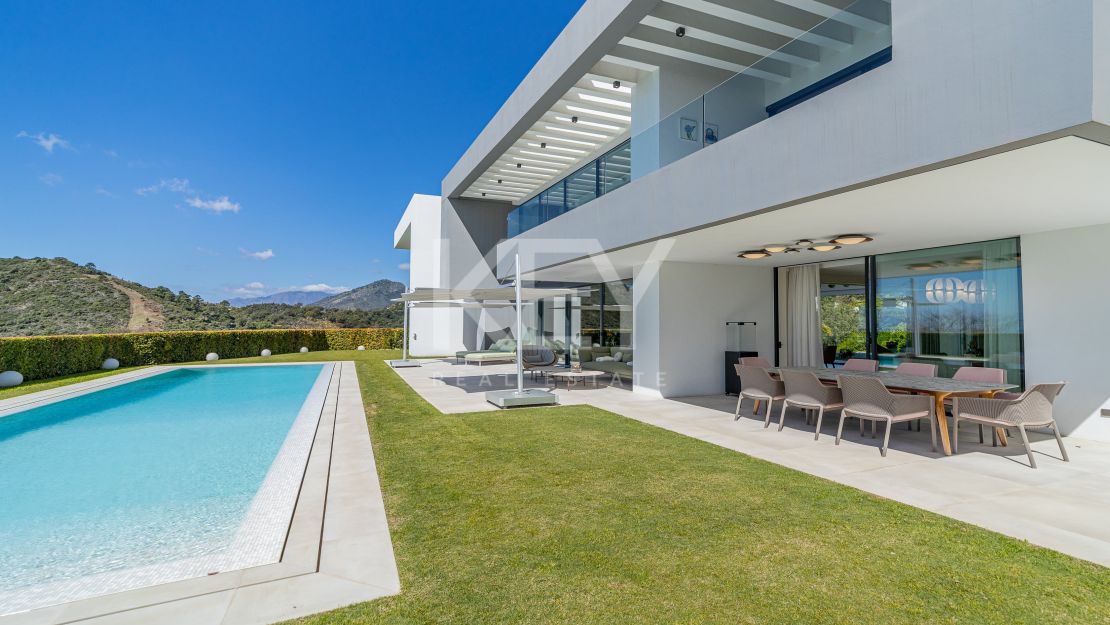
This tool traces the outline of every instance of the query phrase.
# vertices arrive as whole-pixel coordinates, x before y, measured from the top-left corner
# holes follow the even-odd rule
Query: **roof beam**
[[[755,69],[784,78],[789,77],[791,67],[786,63],[757,54],[690,37],[677,37],[672,30],[653,27],[642,24],[630,32],[626,39],[633,39],[683,51],[694,55],[721,60],[740,67]]]
[[[800,27],[764,17],[751,11],[749,0],[716,0],[712,2],[705,0],[665,0],[669,3],[689,9],[763,30],[793,39],[800,39],[818,45],[844,50],[851,44],[851,38],[831,37],[824,33],[814,33],[807,30],[821,21],[815,19],[815,23]]]
[[[686,28],[686,37],[700,39],[746,51],[763,56],[771,56],[800,65],[816,65],[820,60],[820,49],[816,45],[804,43],[792,44],[790,54],[780,49],[792,41],[790,38],[746,25],[718,18],[708,14],[681,8],[675,5],[664,2],[650,15],[643,20],[643,24],[651,25],[673,31],[680,25]]]
[[[818,0],[776,0],[777,2],[858,28],[871,32],[877,32],[887,27],[887,23],[859,13],[847,11],[854,3],[850,0],[841,0],[834,2],[837,6]]]

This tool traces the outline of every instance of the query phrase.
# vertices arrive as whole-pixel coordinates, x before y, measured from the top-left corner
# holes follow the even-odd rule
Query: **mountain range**
[[[98,269],[92,264],[80,265],[64,258],[0,258],[0,336],[7,336],[183,330],[354,327],[401,327],[404,308],[389,301],[405,289],[400,283],[382,280],[316,302],[311,305],[266,302],[234,307],[228,302],[213,303],[182,291],[175,292],[163,286],[150,287],[123,279]]]
[[[311,305],[327,308],[350,310],[376,310],[388,307],[406,290],[402,283],[384,279],[366,285],[332,295],[324,293],[308,291],[285,291],[259,297],[235,298],[227,300],[232,307],[241,307],[258,304],[268,304]]]

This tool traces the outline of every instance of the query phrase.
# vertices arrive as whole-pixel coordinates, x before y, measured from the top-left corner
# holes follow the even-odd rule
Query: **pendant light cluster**
[[[738,254],[738,258],[753,260],[763,259],[775,254],[786,253],[799,253],[804,250],[820,252],[827,252],[839,249],[843,246],[860,244],[873,241],[872,237],[860,234],[843,234],[832,238],[826,242],[818,242],[808,239],[800,239],[791,244],[770,244],[756,250],[748,250]]]

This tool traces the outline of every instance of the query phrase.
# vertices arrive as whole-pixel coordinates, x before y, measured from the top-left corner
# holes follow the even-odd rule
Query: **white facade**
[[[732,121],[739,130],[710,145],[695,144],[679,159],[667,134],[692,101],[741,70],[746,76],[728,83],[737,107],[758,113],[772,91],[807,79],[853,48],[882,49],[878,3],[858,2],[839,14],[844,3],[781,2],[792,8],[773,15],[760,2],[589,0],[444,180],[438,214],[429,207],[426,227],[441,238],[413,245],[413,286],[477,286],[520,276],[527,280],[578,285],[632,279],[636,391],[670,397],[723,392],[723,323],[736,320],[757,321],[759,354],[775,358],[775,267],[1010,238],[1019,239],[1025,382],[1070,381],[1056,408],[1064,432],[1110,441],[1110,378],[1101,371],[1109,342],[1099,323],[1110,315],[1110,297],[1103,291],[1110,209],[1110,3],[1106,0],[979,0],[891,1],[888,10],[892,59],[781,112]],[[626,100],[607,109],[624,134],[604,134],[575,161],[542,181],[549,186],[630,136],[632,181],[510,238],[504,217],[542,188],[500,177],[526,176],[520,161],[544,173],[543,154],[574,155],[573,143],[544,143],[541,153],[535,124],[551,120],[548,137],[585,128],[565,125],[568,104],[582,97],[583,76],[602,87],[613,77],[631,87]],[[864,246],[747,261],[737,259],[737,252],[804,238],[822,240],[847,232],[864,232],[876,240]],[[736,69],[761,45],[771,46],[784,33],[818,42],[790,58],[789,79],[759,83],[755,71],[774,71],[782,56]],[[496,323],[460,316],[434,351],[465,344],[471,350]],[[418,257],[426,255],[439,274],[417,277]],[[830,19],[809,32],[808,11]],[[831,37],[813,35],[832,22]],[[522,253],[522,268],[510,264],[516,252]]]

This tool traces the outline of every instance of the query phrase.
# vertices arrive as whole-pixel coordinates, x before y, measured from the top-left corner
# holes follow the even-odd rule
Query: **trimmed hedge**
[[[0,371],[13,370],[21,372],[27,381],[97,370],[106,358],[117,358],[122,366],[151,365],[204,360],[207,353],[216,352],[222,359],[258,356],[262,349],[270,349],[274,354],[296,352],[302,345],[313,351],[336,350],[352,350],[362,344],[368,349],[393,349],[401,347],[403,330],[398,328],[233,330],[223,331],[179,331],[144,333],[68,335],[0,338]]]

